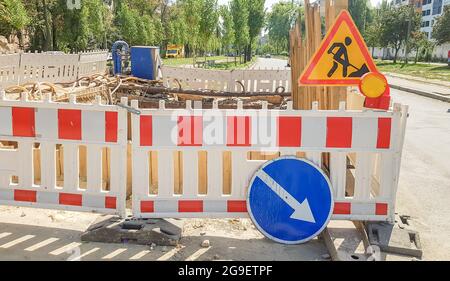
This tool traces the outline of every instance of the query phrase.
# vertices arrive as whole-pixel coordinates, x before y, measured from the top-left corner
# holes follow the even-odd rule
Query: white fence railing
[[[395,105],[394,110],[386,112],[369,110],[359,111],[346,111],[344,102],[338,111],[319,111],[315,102],[311,111],[292,110],[292,102],[288,106],[288,110],[263,110],[247,110],[243,110],[241,102],[235,110],[220,110],[215,102],[212,110],[193,109],[189,101],[186,109],[165,109],[163,101],[158,109],[141,109],[141,115],[132,117],[133,214],[137,217],[247,217],[246,203],[248,183],[255,172],[265,161],[251,160],[247,157],[249,152],[260,151],[275,152],[281,155],[302,155],[320,167],[329,154],[329,176],[332,184],[335,204],[333,219],[384,221],[394,220],[395,202],[407,112],[407,107]],[[224,185],[225,169],[224,152],[231,153],[230,188]],[[206,189],[200,190],[199,173],[206,171]],[[353,166],[354,183],[347,182],[348,165]],[[200,155],[206,153],[206,166],[200,167]],[[175,188],[175,170],[182,176],[176,181],[182,185]],[[138,110],[137,102],[133,101],[132,106]],[[181,150],[181,159],[175,160]],[[149,161],[156,155],[157,161]]]
[[[0,204],[81,211],[92,211],[125,215],[126,178],[127,152],[127,111],[117,106],[102,105],[99,98],[95,104],[75,104],[75,95],[71,95],[71,103],[52,103],[48,94],[45,101],[35,102],[26,100],[26,94],[22,94],[21,100],[6,100],[4,92],[0,97],[0,141],[16,143],[13,149],[0,148]],[[104,186],[103,153],[107,153],[109,160],[109,187]],[[86,169],[86,185],[82,189],[80,182],[80,165]],[[83,148],[86,152],[85,163],[81,163],[80,153]],[[57,176],[58,169],[63,176],[62,181]],[[62,163],[57,162],[57,153],[59,153],[59,159],[63,159]],[[36,166],[37,154],[40,162]],[[34,173],[40,173],[38,178]]]
[[[40,53],[28,53],[6,54],[0,55],[0,88],[5,88],[9,86],[23,84],[30,82],[49,82],[53,83],[60,82],[69,82],[74,81],[81,77],[98,73],[104,73],[107,69],[107,61],[108,51],[93,51],[91,52],[85,52],[77,54],[62,54]]]
[[[191,90],[204,89],[234,92],[243,92],[243,85],[246,92],[273,92],[280,91],[291,92],[291,84],[290,70],[213,70],[193,68],[183,68],[166,66],[162,66],[162,72],[164,84],[168,87],[178,88],[181,84],[182,89],[193,89]]]

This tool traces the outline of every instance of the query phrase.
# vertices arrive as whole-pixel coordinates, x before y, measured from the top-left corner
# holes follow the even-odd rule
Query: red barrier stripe
[[[197,200],[180,200],[178,203],[178,211],[182,213],[183,212],[203,212],[203,201]]]
[[[342,203],[335,202],[334,205],[334,209],[333,214],[338,215],[350,215],[351,213],[351,203],[345,202],[340,202]]]
[[[376,215],[387,215],[388,213],[388,204],[384,203],[376,203]]]
[[[26,202],[36,202],[36,196],[37,192],[36,191],[28,190],[14,190],[14,199],[15,201]]]
[[[327,130],[326,143],[326,147],[331,148],[351,148],[352,144],[352,117],[327,117]]]
[[[378,131],[377,144],[377,148],[382,149],[388,149],[390,148],[391,134],[391,124],[392,119],[390,118],[378,118]]]
[[[116,197],[112,197],[106,196],[105,199],[105,208],[110,209],[116,209]]]
[[[140,116],[140,145],[143,146],[152,146],[153,144],[153,132],[152,125],[153,127],[152,120],[152,116]]]
[[[64,193],[60,193],[59,196],[59,204],[63,205],[78,206],[82,206],[82,195],[80,194],[74,194]]]
[[[301,117],[278,117],[278,147],[301,147]]]
[[[251,121],[249,116],[227,116],[227,146],[251,146]]]
[[[105,112],[105,142],[117,142],[118,136],[118,113],[116,112],[107,112],[109,111]]]
[[[227,202],[227,212],[234,213],[242,213],[247,212],[247,205],[246,201],[230,200],[228,201]]]
[[[154,201],[141,201],[140,204],[140,208],[142,213],[154,213]]]
[[[202,146],[203,134],[203,118],[200,116],[178,116],[178,146]]]
[[[12,126],[13,136],[18,137],[35,137],[35,109],[33,108],[16,107],[12,107]]]
[[[75,140],[82,140],[81,117],[81,110],[63,109],[58,109],[58,135],[60,139]]]

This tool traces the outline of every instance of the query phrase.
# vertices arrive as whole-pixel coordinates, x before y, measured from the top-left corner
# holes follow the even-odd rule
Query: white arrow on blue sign
[[[330,181],[321,169],[308,160],[287,156],[270,161],[261,167],[255,174],[250,183],[247,204],[250,217],[258,229],[267,237],[277,242],[285,244],[295,244],[304,243],[312,239],[322,232],[330,220],[333,210],[333,199]]]

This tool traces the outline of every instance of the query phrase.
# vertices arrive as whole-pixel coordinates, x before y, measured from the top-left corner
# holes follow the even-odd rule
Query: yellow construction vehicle
[[[166,58],[184,58],[184,47],[183,45],[179,45],[173,44],[171,45],[167,45]]]

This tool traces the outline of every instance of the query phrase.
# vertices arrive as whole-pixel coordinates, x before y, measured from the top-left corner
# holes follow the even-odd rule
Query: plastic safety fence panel
[[[242,74],[243,78],[242,81],[245,87],[247,92],[273,92],[280,91],[290,92],[290,83],[291,79],[289,70],[244,70]]]
[[[78,72],[79,54],[58,54],[36,53],[21,53],[21,59],[19,77],[19,83],[24,84],[30,82],[39,82],[43,81],[52,83],[59,82],[72,82],[76,80],[78,76]]]
[[[330,167],[329,176],[333,186],[334,198],[334,219],[377,220],[389,220],[393,215],[400,153],[403,139],[406,108],[397,106],[394,111],[385,112],[367,111],[319,111],[315,103],[311,111],[292,110],[292,103],[288,104],[288,110],[267,110],[267,103],[263,104],[263,110],[243,110],[241,101],[235,110],[218,109],[215,101],[212,109],[204,110],[188,101],[186,109],[165,109],[163,100],[159,109],[143,109],[140,116],[132,116],[133,148],[133,212],[136,217],[238,217],[247,216],[246,202],[248,185],[256,170],[268,160],[253,160],[248,156],[254,153],[269,152],[278,156],[293,155],[305,157],[320,167]],[[353,169],[356,179],[350,190],[346,181],[349,162],[354,160]],[[330,155],[327,165],[322,164],[325,154]],[[132,106],[138,108],[136,101]]]
[[[108,51],[94,51],[90,52],[79,53],[79,60],[78,77],[88,76],[94,74],[101,74],[105,73],[107,69],[107,65]]]
[[[221,70],[213,70],[194,68],[183,68],[177,67],[163,66],[162,69],[163,80],[166,86],[174,88],[183,87],[181,88],[191,90],[204,89],[220,91],[230,91],[230,82],[231,74],[229,71]]]
[[[162,68],[163,80],[166,86],[174,88],[180,87],[184,89],[195,90],[207,90],[226,91],[235,93],[246,92],[272,92],[284,90],[286,92],[290,92],[290,70],[284,70],[215,70],[192,68],[186,68],[163,66]]]
[[[0,89],[3,88],[18,84],[19,68],[20,58],[20,54],[8,54],[4,55],[0,55]]]
[[[70,96],[71,103],[58,103],[50,102],[50,95],[46,96],[46,101],[36,102],[27,101],[25,94],[17,101],[6,100],[3,94],[0,98],[0,140],[3,144],[0,148],[0,204],[80,211],[93,211],[103,213],[125,215],[127,127],[127,111],[119,107],[100,104],[100,99],[94,104],[75,104],[75,96]],[[106,164],[108,169],[101,168]],[[105,177],[105,170],[109,171]]]

